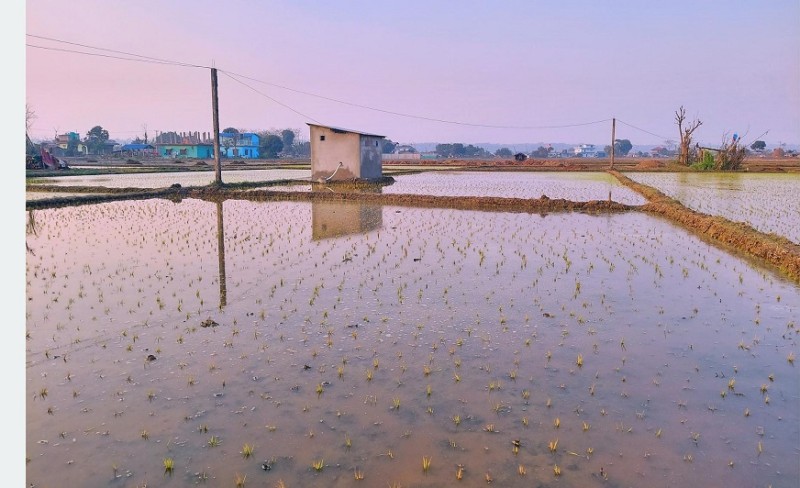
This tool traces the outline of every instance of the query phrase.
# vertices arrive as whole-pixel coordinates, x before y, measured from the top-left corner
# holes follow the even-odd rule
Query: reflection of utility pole
[[[214,136],[214,150],[215,172],[215,185],[222,185],[221,174],[220,156],[219,133],[219,115],[218,104],[217,81],[217,72],[216,68],[211,68],[212,101],[213,126]]]
[[[226,305],[227,298],[226,293],[226,280],[225,263],[224,240],[223,209],[223,201],[221,200],[216,202],[217,212],[217,226],[218,248],[219,270],[220,296],[220,302],[219,309],[223,309]]]

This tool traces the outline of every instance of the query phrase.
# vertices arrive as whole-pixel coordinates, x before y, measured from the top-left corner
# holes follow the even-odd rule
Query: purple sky
[[[800,4],[796,0],[704,2],[677,0],[666,2],[529,1],[279,2],[158,1],[38,0],[26,4],[26,100],[36,114],[32,132],[34,139],[51,138],[55,132],[77,131],[83,135],[93,126],[102,125],[117,140],[160,131],[210,131],[212,127],[209,69],[115,59],[144,57],[219,68],[220,126],[256,130],[291,127],[307,131],[306,122],[317,122],[383,134],[397,142],[556,142],[605,144],[610,136],[610,122],[578,125],[617,117],[617,136],[639,144],[658,144],[678,137],[673,112],[683,104],[690,117],[704,121],[696,136],[705,143],[718,143],[727,131],[752,139],[769,130],[762,138],[771,144],[800,142]]]

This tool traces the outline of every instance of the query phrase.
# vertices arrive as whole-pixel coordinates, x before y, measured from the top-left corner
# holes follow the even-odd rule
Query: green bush
[[[702,161],[696,163],[690,166],[693,169],[703,171],[713,170],[715,166],[715,159],[713,154],[709,151],[704,151]]]

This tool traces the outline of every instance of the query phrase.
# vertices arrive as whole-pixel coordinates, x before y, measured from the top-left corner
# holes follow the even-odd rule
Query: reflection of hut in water
[[[317,240],[353,234],[367,233],[382,227],[382,206],[370,203],[353,202],[312,201],[312,239]]]
[[[312,180],[318,182],[364,180],[378,180],[382,178],[382,147],[384,136],[327,126],[318,125],[309,123],[311,152]]]

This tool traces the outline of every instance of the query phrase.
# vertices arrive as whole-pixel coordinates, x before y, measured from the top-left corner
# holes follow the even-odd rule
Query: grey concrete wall
[[[360,157],[361,161],[360,178],[365,179],[378,179],[382,177],[382,146],[383,138],[367,136],[362,135],[360,145]]]

